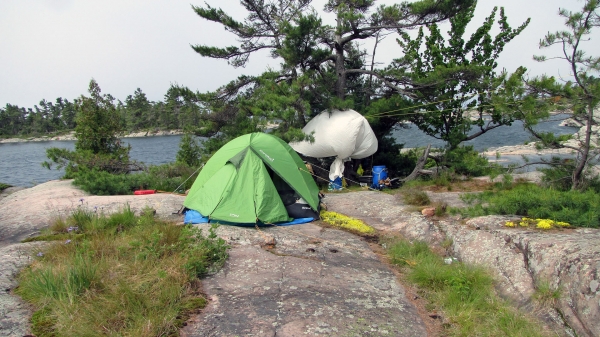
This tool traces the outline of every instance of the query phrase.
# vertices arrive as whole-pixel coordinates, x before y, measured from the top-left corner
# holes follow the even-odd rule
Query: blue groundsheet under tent
[[[214,223],[231,225],[242,226],[249,226],[254,227],[255,225],[262,226],[269,226],[273,225],[278,226],[285,226],[299,224],[307,223],[316,220],[315,218],[296,218],[291,221],[287,222],[282,222],[271,224],[265,224],[261,222],[244,224],[242,223],[236,223],[219,220],[212,220],[204,216],[198,212],[194,210],[186,210],[184,218],[184,224],[197,224]]]

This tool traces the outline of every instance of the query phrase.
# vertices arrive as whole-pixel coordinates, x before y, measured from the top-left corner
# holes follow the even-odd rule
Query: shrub
[[[125,173],[139,169],[139,164],[130,162],[129,155],[130,147],[122,146],[118,135],[121,131],[119,113],[114,103],[114,98],[108,94],[103,95],[97,82],[92,78],[88,89],[90,97],[82,96],[74,102],[77,111],[75,133],[77,140],[75,144],[75,151],[58,148],[47,148],[46,153],[51,162],[43,162],[43,166],[50,169],[54,162],[59,169],[65,167],[65,178],[74,178],[80,169],[94,169],[114,173]]]
[[[545,174],[542,177],[542,183],[544,186],[554,188],[563,191],[567,191],[571,189],[572,185],[572,174],[575,169],[576,161],[569,159],[562,159],[557,157],[553,157],[550,162],[550,167],[538,169]],[[600,190],[600,177],[596,176],[594,177],[587,173],[583,177],[579,190],[585,191],[586,190],[592,190],[599,194]]]
[[[12,187],[11,185],[5,184],[0,182],[0,192],[7,188]]]
[[[423,191],[419,190],[415,188],[407,188],[402,190],[402,197],[406,204],[416,206],[423,206],[430,205],[431,201],[427,194]]]
[[[191,133],[185,133],[180,140],[179,149],[176,156],[176,162],[182,164],[186,165],[190,167],[196,167],[200,166],[200,159],[202,155],[202,148]]]
[[[53,164],[56,164],[57,169],[65,168],[65,174],[62,178],[70,179],[75,178],[80,171],[94,169],[98,171],[103,171],[108,173],[119,174],[142,170],[144,165],[129,160],[129,148],[122,148],[119,152],[111,154],[97,153],[96,154],[86,150],[73,151],[62,148],[48,148],[45,153],[51,162],[43,162],[42,166],[51,170]]]
[[[498,165],[494,164],[490,164],[488,160],[473,149],[473,146],[463,146],[455,149],[447,151],[444,156],[444,164],[454,170],[455,173],[470,176],[481,176],[485,175],[496,174],[502,168]]]
[[[152,166],[144,172],[125,174],[111,174],[107,172],[94,169],[83,169],[77,174],[73,183],[81,188],[85,191],[97,195],[115,195],[132,194],[134,190],[148,189],[171,192],[176,190],[181,193],[190,188],[194,181],[197,174],[194,169],[185,165],[177,164],[167,164],[158,166]]]
[[[568,223],[577,227],[589,227],[596,228],[600,227],[600,195],[592,191],[583,192],[575,191],[562,191],[530,184],[521,184],[510,190],[493,191],[487,191],[476,196],[472,195],[462,200],[475,204],[459,212],[467,216],[477,216],[493,214],[512,215],[518,215],[538,219],[548,219],[558,222]]]
[[[141,181],[142,175],[126,175],[122,174],[118,175],[113,175],[104,171],[94,170],[96,169],[85,170],[80,170],[73,183],[81,188],[85,191],[97,195],[114,195],[131,194],[135,186],[139,186]]]

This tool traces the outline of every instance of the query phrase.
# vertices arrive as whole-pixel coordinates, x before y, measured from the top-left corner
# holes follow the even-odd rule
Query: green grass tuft
[[[416,206],[423,206],[430,205],[431,201],[427,194],[423,191],[412,188],[402,189],[402,197],[406,204]]]
[[[540,280],[542,281],[537,282],[535,292],[532,297],[537,301],[540,305],[550,307],[554,307],[556,303],[563,295],[563,291],[561,287],[556,288],[551,286],[549,282],[545,280]]]
[[[190,315],[206,305],[206,300],[201,296],[198,278],[219,269],[227,258],[226,245],[222,239],[217,238],[213,226],[205,236],[196,226],[180,226],[155,219],[152,212],[146,212],[141,216],[135,216],[127,206],[120,212],[107,216],[79,209],[66,219],[57,221],[50,227],[54,233],[45,233],[43,237],[57,242],[36,258],[34,262],[20,273],[17,294],[34,306],[35,312],[32,318],[32,332],[37,336],[83,336],[114,335],[125,336],[176,335],[179,329]]]
[[[394,239],[388,244],[388,254],[392,263],[403,268],[408,280],[420,288],[431,307],[442,312],[448,321],[444,326],[443,336],[544,336],[540,326],[499,298],[493,288],[493,279],[484,268],[455,262],[449,265],[445,264],[440,256],[433,253],[425,243],[421,242],[411,243],[405,240]]]

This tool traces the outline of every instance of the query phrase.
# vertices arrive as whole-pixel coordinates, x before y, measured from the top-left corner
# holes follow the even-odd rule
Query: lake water
[[[28,187],[51,180],[60,178],[64,173],[56,170],[49,170],[42,167],[41,163],[46,160],[46,149],[52,147],[74,149],[74,141],[49,141],[45,142],[0,143],[0,182],[16,186],[24,186]],[[131,145],[130,158],[151,165],[157,165],[175,161],[181,136],[161,136],[157,137],[125,138],[123,142]],[[468,145],[473,145],[476,150],[480,151],[493,147],[522,144],[530,139],[529,135],[524,131],[520,122],[516,122],[511,126],[503,126],[493,130],[479,137],[475,140],[464,143]],[[416,147],[421,147],[431,143],[433,147],[444,147],[444,142],[425,135],[412,124],[393,133],[398,143],[405,143],[405,148]],[[577,128],[563,127],[559,126],[561,115],[552,117],[553,121],[540,124],[539,130],[549,131],[559,134],[571,134],[577,131]]]
[[[0,182],[16,186],[32,186],[46,181],[60,178],[65,173],[54,169],[49,170],[42,167],[41,163],[47,160],[46,155],[46,149],[53,147],[74,149],[75,141],[47,141],[43,142],[0,143]],[[181,136],[171,136],[128,138],[123,139],[123,143],[131,145],[130,157],[135,160],[153,165],[158,165],[175,161]]]
[[[502,126],[487,132],[473,140],[462,143],[462,145],[469,145],[473,146],[475,150],[480,152],[493,147],[509,146],[514,145],[521,145],[531,140],[530,134],[523,129],[523,123],[520,121],[516,121],[510,126]],[[424,147],[430,144],[434,147],[442,148],[445,144],[443,140],[436,139],[425,134],[419,130],[416,126],[409,124],[407,129],[400,129],[393,132],[393,136],[397,139],[397,143],[405,143],[405,148],[420,147]],[[551,132],[558,135],[567,134],[572,134],[578,131],[578,128],[560,126],[561,121],[569,116],[562,114],[558,114],[539,124],[535,129],[546,132]]]

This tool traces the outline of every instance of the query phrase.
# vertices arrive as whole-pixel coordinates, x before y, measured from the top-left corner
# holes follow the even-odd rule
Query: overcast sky
[[[9,103],[31,108],[42,99],[53,101],[58,97],[73,99],[87,92],[87,87],[91,78],[96,79],[103,91],[123,100],[139,87],[153,101],[163,100],[164,95],[171,84],[178,84],[203,92],[214,90],[243,74],[259,74],[270,65],[276,68],[278,64],[264,53],[253,56],[246,68],[232,68],[226,61],[203,58],[192,50],[191,44],[227,46],[235,43],[234,37],[217,24],[203,20],[192,11],[191,4],[202,6],[204,1],[172,0],[0,0],[0,107]],[[531,16],[530,26],[506,47],[499,61],[500,67],[513,72],[518,65],[525,65],[530,71],[529,76],[545,74],[569,78],[569,69],[561,60],[538,63],[531,60],[533,54],[557,55],[558,50],[538,50],[538,42],[548,31],[563,30],[563,21],[557,14],[559,6],[578,11],[583,4],[582,0],[480,0],[472,26],[477,28],[495,5],[503,5],[511,26],[516,27]],[[212,7],[221,7],[237,19],[242,20],[246,13],[236,0],[206,0]],[[390,35],[386,45],[377,52],[377,59],[382,62],[398,56],[399,50]],[[591,55],[600,55],[600,39],[586,43],[585,48]],[[315,1],[315,7],[320,10],[324,1]],[[394,3],[390,0],[381,0],[377,3]]]

